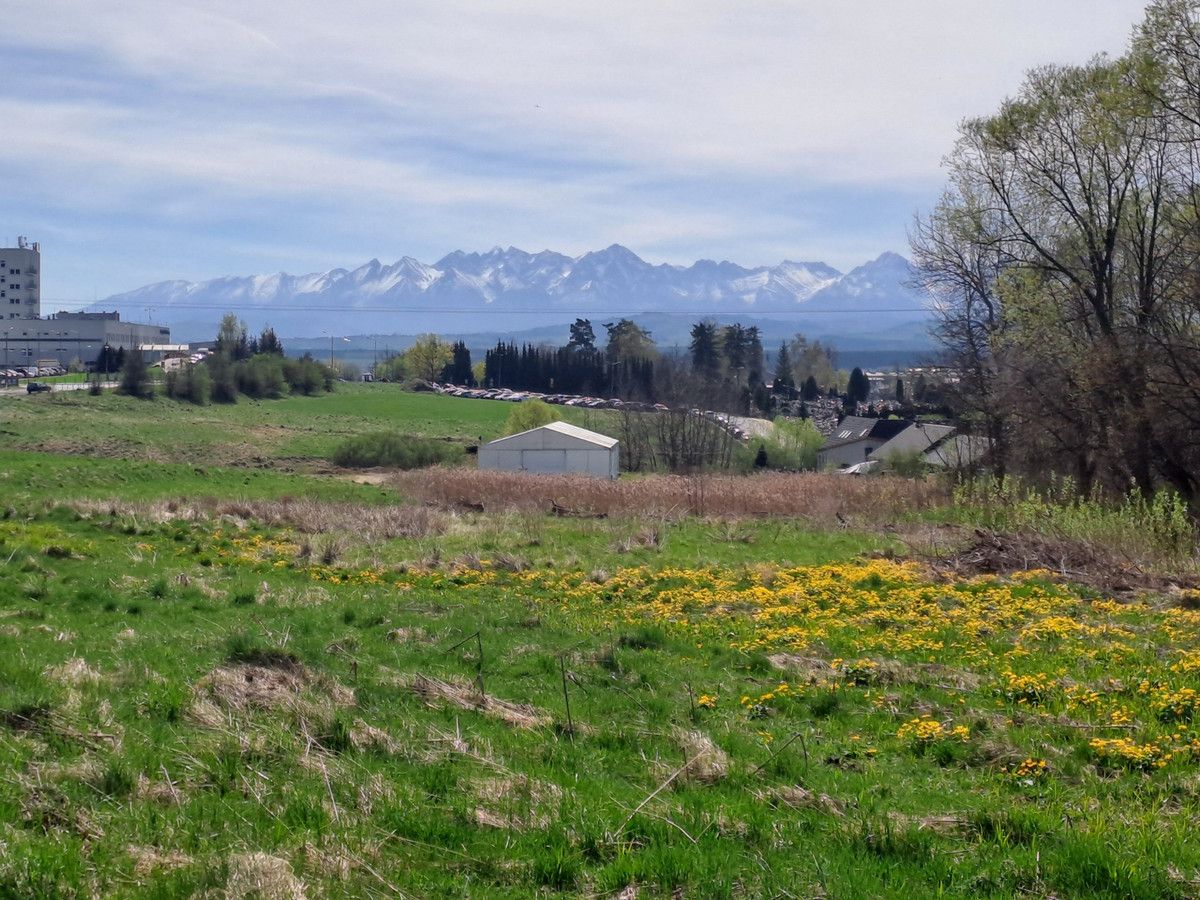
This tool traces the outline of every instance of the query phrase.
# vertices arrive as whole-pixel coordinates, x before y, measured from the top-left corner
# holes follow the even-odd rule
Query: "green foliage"
[[[363,435],[348,439],[338,446],[332,456],[332,461],[339,466],[350,468],[386,467],[404,469],[422,468],[433,465],[461,460],[463,452],[461,446],[442,441],[394,432],[385,432]]]
[[[824,442],[824,438],[810,420],[776,418],[771,434],[763,442],[762,446],[765,450],[767,468],[789,470],[795,471],[816,469],[817,452]]]
[[[209,402],[212,390],[212,382],[208,367],[201,364],[186,364],[165,374],[165,393],[169,398],[187,401],[197,405],[205,405]]]
[[[922,452],[916,449],[891,452],[885,460],[887,472],[904,477],[918,477],[929,471],[931,467],[924,461]]]
[[[334,383],[334,375],[331,369],[313,359],[311,355],[305,354],[302,358],[296,359],[285,358],[283,362],[283,377],[293,394],[309,396],[322,392],[332,392]]]
[[[848,403],[852,405],[866,401],[870,394],[870,383],[861,368],[856,367],[851,371],[846,393]]]
[[[789,347],[789,354],[792,365],[794,381],[798,384],[803,384],[811,378],[814,386],[818,388],[817,394],[803,399],[815,399],[821,387],[833,386],[837,380],[836,354],[832,347],[822,345],[819,340],[809,341],[803,334],[796,334]]]
[[[570,328],[569,338],[567,346],[573,349],[590,350],[595,349],[595,334],[590,319],[577,318]]]
[[[144,355],[140,349],[135,348],[126,353],[120,372],[118,392],[127,396],[148,399],[154,396],[153,384],[150,378]]]
[[[205,360],[204,364],[208,369],[210,376],[212,401],[216,403],[232,404],[237,402],[238,395],[236,371],[233,363],[229,357],[222,353],[215,353]]]
[[[517,404],[512,409],[505,423],[503,431],[503,435],[512,435],[545,425],[555,421],[560,421],[562,417],[558,408],[537,399],[530,399]]]
[[[288,386],[285,379],[283,357],[276,354],[260,354],[249,357],[235,367],[235,378],[239,392],[253,399],[277,399],[283,395]]]
[[[168,387],[177,397],[202,405],[210,397],[214,402],[232,404],[242,395],[255,399],[278,399],[289,393],[307,395],[333,390],[333,371],[308,356],[294,361],[276,353],[259,353],[235,361],[221,353],[211,355],[202,365],[188,366]]]
[[[955,508],[961,517],[994,529],[1010,531],[1027,530],[1121,547],[1131,552],[1138,550],[1176,560],[1187,560],[1194,554],[1200,534],[1185,502],[1175,492],[1162,490],[1148,498],[1132,488],[1124,498],[1108,499],[1097,487],[1088,495],[1082,495],[1072,478],[1052,478],[1045,487],[1039,487],[1014,477],[1004,478],[982,478],[964,481],[954,491]]]
[[[418,337],[415,342],[404,354],[404,368],[410,376],[428,381],[435,381],[440,378],[445,367],[453,361],[453,352],[451,346],[434,334],[423,334]]]
[[[633,360],[648,360],[657,356],[657,349],[650,332],[628,319],[621,319],[615,323],[606,323],[604,326],[607,332],[607,344],[605,350],[606,357],[610,363],[622,363]]]

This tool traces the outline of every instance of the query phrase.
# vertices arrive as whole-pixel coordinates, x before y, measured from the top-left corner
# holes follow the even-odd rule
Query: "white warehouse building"
[[[582,474],[594,477],[616,479],[619,474],[619,443],[616,439],[562,422],[554,422],[543,426],[493,441],[479,448],[478,465],[480,469],[525,472],[543,474]]]

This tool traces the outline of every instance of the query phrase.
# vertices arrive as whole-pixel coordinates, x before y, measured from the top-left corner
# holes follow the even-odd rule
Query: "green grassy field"
[[[499,427],[510,406],[367,389],[329,396],[204,409],[111,397],[0,402],[5,440],[25,449],[0,455],[0,897],[578,896],[705,897],[1188,897],[1200,886],[1200,789],[1200,592],[1121,600],[1059,584],[1045,571],[953,579],[891,556],[904,547],[890,530],[823,529],[801,520],[558,518],[541,513],[475,512],[413,505],[385,486],[357,484],[316,466],[332,435],[388,427],[463,440]],[[74,419],[105,442],[105,452],[64,453]]]
[[[165,399],[143,401],[108,393],[96,398],[85,391],[0,399],[0,437],[9,448],[208,465],[273,465],[279,467],[310,468],[324,464],[338,443],[348,436],[391,429],[467,443],[496,438],[513,407],[512,403],[460,399],[425,393],[407,393],[390,384],[340,384],[336,392],[314,396],[255,401],[244,398],[238,404],[197,406]],[[563,407],[562,415],[581,426],[602,421],[605,414]]]

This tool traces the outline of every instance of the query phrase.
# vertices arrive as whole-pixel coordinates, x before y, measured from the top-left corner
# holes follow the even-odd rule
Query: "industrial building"
[[[90,367],[101,354],[106,345],[114,349],[141,349],[151,362],[186,348],[171,344],[169,327],[123,322],[118,312],[62,312],[43,318],[41,310],[41,257],[39,244],[18,236],[16,247],[0,248],[0,367],[26,368],[53,365],[69,366],[75,363]]]
[[[615,480],[619,474],[619,443],[616,439],[562,422],[554,422],[543,426],[493,441],[481,447],[478,453],[478,467],[484,469],[549,474],[579,474]]]

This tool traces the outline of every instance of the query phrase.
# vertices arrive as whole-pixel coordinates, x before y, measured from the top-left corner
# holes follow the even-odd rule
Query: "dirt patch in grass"
[[[418,626],[411,627],[400,627],[394,628],[388,631],[385,636],[386,640],[396,643],[428,643],[428,637],[424,629]]]
[[[401,678],[401,685],[422,699],[426,704],[434,707],[448,705],[464,709],[480,711],[511,726],[521,728],[534,728],[550,724],[553,718],[547,713],[527,704],[520,704],[498,698],[479,691],[477,685],[463,681],[445,682],[418,674]]]
[[[134,787],[134,796],[138,799],[152,802],[167,806],[177,805],[182,802],[183,796],[178,785],[172,782],[153,781],[144,774],[139,774]]]
[[[1142,561],[1124,556],[1110,545],[1102,547],[1080,540],[1064,537],[1050,537],[1034,533],[1005,533],[975,529],[966,546],[946,555],[934,555],[929,559],[934,572],[942,578],[958,579],[983,575],[1005,575],[1044,569],[1050,576],[1112,594],[1132,594],[1142,592],[1166,592],[1200,588],[1200,576],[1190,574],[1166,575],[1150,570]]]

